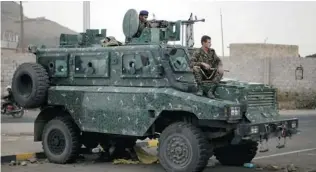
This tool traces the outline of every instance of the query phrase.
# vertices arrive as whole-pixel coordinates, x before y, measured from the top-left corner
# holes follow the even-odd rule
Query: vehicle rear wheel
[[[176,122],[167,127],[161,134],[159,139],[158,154],[159,159],[160,163],[166,171],[170,172],[174,172],[201,171],[207,166],[208,161],[212,154],[212,148],[210,144],[204,135],[202,131],[193,125],[188,123],[182,122]]]
[[[72,121],[72,120],[66,117],[56,117],[56,118],[48,122],[45,127],[43,132],[42,139],[42,143],[45,154],[49,161],[55,163],[59,164],[63,164],[68,163],[73,161],[77,158],[81,144],[80,145],[79,139],[80,137],[79,130]]]
[[[236,145],[230,145],[214,149],[214,156],[215,154],[217,160],[223,165],[234,166],[241,166],[245,163],[250,163],[255,156],[257,152],[258,143],[256,142],[250,141],[246,141]]]

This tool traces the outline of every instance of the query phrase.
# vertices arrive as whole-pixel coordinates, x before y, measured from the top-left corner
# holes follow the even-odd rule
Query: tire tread
[[[63,159],[57,160],[49,159],[51,158],[47,157],[51,163],[62,164],[70,163],[75,161],[79,153],[80,146],[81,146],[80,142],[79,129],[74,123],[71,119],[70,117],[59,116],[55,118],[51,121],[61,121],[67,128],[69,130],[72,141],[71,143],[72,143],[71,147],[72,147],[70,154]],[[44,136],[46,128],[45,127],[43,134],[43,139],[44,137]],[[44,150],[44,139],[42,143],[43,148]]]
[[[212,153],[211,145],[210,144],[203,133],[200,129],[196,127],[192,124],[184,122],[175,122],[166,128],[165,130],[173,130],[179,127],[180,128],[186,128],[190,130],[193,134],[194,138],[197,139],[198,146],[200,151],[199,153],[200,155],[196,167],[193,167],[192,172],[199,172],[203,170],[205,168]],[[163,131],[159,138],[159,142],[160,142],[166,137],[164,134],[164,132]],[[159,162],[162,163],[163,166],[166,166],[164,161]],[[158,147],[158,152],[160,148],[159,144]]]

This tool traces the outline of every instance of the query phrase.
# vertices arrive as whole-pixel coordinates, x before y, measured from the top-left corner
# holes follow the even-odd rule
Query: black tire
[[[23,109],[18,113],[16,113],[12,114],[13,118],[22,118],[24,114],[24,109]]]
[[[78,128],[74,122],[69,118],[65,117],[56,117],[56,118],[48,122],[45,126],[42,136],[42,143],[44,152],[48,160],[53,163],[62,164],[69,163],[75,161],[79,154],[79,150],[81,146],[79,139],[80,139],[80,132]],[[52,148],[57,141],[59,141],[62,145],[59,149],[61,150],[59,150],[55,147],[56,148]],[[54,139],[53,135],[49,135],[55,132],[56,136],[60,136],[61,137],[54,140]],[[64,142],[62,141],[63,139],[61,138],[64,138]]]
[[[214,150],[214,156],[215,154],[217,160],[223,165],[232,166],[241,166],[245,163],[250,163],[252,160],[256,155],[258,148],[258,143],[256,142],[251,141],[247,141],[237,145],[230,145],[218,148]]]
[[[193,125],[188,123],[182,122],[176,122],[167,127],[161,134],[159,139],[158,152],[159,162],[167,172],[198,172],[203,170],[207,166],[208,161],[212,154],[212,148],[210,144],[204,135],[202,131]],[[180,158],[180,154],[176,160],[174,157],[170,157],[171,154],[175,155],[176,151],[186,154]]]
[[[19,105],[25,108],[37,108],[41,106],[45,101],[49,84],[49,78],[47,73],[45,69],[42,65],[35,63],[24,63],[20,65],[19,65],[14,74],[12,80],[12,93],[15,100]]]

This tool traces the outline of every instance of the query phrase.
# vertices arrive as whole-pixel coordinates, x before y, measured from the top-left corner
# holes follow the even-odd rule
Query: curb
[[[38,152],[36,153],[24,153],[13,155],[9,155],[1,156],[1,163],[8,163],[12,161],[26,161],[32,158],[40,159],[44,159],[46,157],[44,153],[42,152]]]
[[[2,133],[1,136],[34,136],[34,133],[32,132],[22,132],[18,133]]]

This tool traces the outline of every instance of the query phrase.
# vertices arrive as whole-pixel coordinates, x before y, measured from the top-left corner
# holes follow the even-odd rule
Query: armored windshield
[[[189,60],[187,55],[184,49],[180,48],[175,49],[169,48],[168,49],[168,55],[171,65],[174,70],[174,71],[179,72],[189,72],[191,71],[189,65],[188,60]]]

